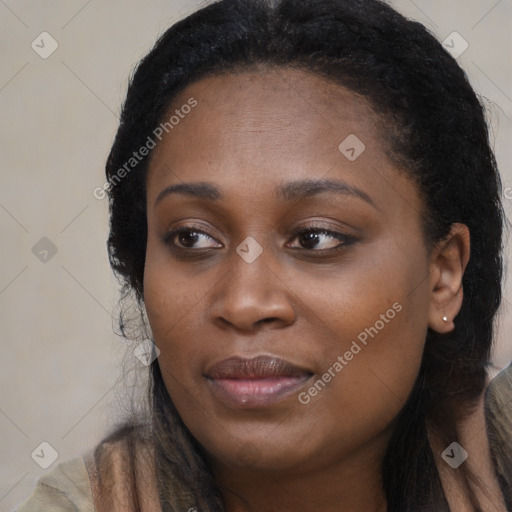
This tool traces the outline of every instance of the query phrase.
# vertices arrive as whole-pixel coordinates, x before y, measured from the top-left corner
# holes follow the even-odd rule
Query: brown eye
[[[171,232],[166,235],[165,240],[166,243],[174,245],[182,249],[199,249],[212,248],[221,246],[209,235],[199,230],[188,228],[181,228]]]
[[[322,251],[323,250],[339,249],[354,242],[355,238],[340,233],[328,230],[315,228],[306,228],[297,233],[293,240],[297,240],[299,244],[299,249],[316,250]]]

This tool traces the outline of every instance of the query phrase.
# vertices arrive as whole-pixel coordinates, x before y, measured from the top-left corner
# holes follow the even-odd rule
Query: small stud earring
[[[445,314],[442,318],[442,319],[444,322],[448,322],[448,318]]]

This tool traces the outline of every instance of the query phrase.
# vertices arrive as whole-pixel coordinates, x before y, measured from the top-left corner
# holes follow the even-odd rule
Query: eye
[[[314,250],[319,251],[340,250],[349,245],[355,242],[355,238],[351,236],[330,230],[311,226],[304,228],[297,232],[293,240],[298,240],[300,246],[295,248],[299,249]]]
[[[181,249],[205,249],[217,247],[222,247],[222,245],[215,241],[211,236],[204,232],[191,227],[183,227],[170,232],[165,237],[165,243],[172,244]]]
[[[338,232],[315,226],[309,226],[303,228],[297,232],[292,240],[298,240],[299,247],[291,245],[289,246],[296,249],[311,250],[318,252],[336,250],[341,250],[356,241],[354,237]],[[223,246],[211,236],[202,230],[189,226],[191,227],[182,227],[169,232],[164,238],[165,243],[173,246],[178,249],[185,250],[196,250],[218,248]]]

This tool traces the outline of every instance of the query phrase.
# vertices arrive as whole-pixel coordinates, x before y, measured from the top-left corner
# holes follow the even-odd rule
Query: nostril
[[[270,317],[268,318],[264,318],[258,321],[257,323],[268,323],[276,321],[278,321],[278,318],[274,317]]]

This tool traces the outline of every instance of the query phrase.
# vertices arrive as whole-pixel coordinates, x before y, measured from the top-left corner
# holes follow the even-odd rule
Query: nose
[[[289,287],[279,276],[279,272],[276,265],[270,266],[271,255],[269,250],[265,250],[255,261],[248,263],[235,252],[230,261],[230,270],[224,277],[215,289],[210,311],[212,321],[221,328],[233,327],[241,331],[254,331],[268,324],[272,325],[276,328],[284,327],[293,323],[295,319],[295,311],[293,306],[292,293]]]

